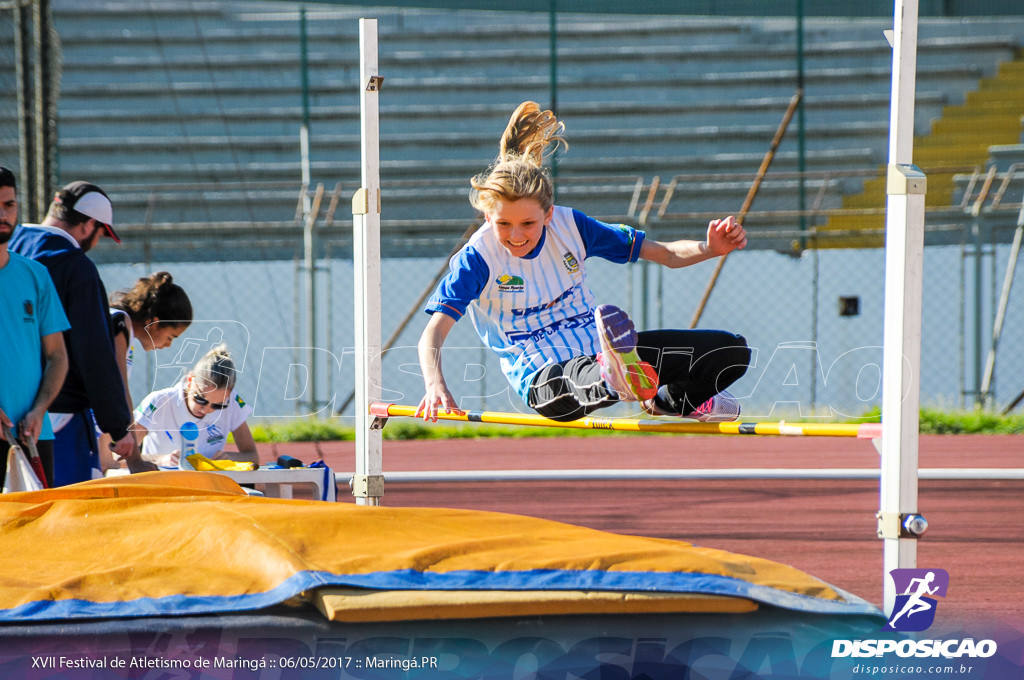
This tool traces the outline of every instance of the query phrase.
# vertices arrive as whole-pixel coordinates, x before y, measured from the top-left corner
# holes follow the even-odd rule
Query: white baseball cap
[[[76,181],[64,186],[54,197],[54,203],[63,204],[67,208],[99,222],[105,227],[106,234],[117,243],[121,242],[113,227],[112,203],[106,193],[97,185],[84,181]]]

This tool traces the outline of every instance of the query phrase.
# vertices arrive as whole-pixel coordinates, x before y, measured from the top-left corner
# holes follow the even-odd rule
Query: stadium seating
[[[512,107],[526,98],[554,106],[567,125],[571,149],[556,160],[560,197],[601,218],[637,221],[648,195],[655,201],[647,223],[654,229],[699,227],[706,212],[737,211],[797,85],[796,25],[792,19],[559,15],[555,66],[546,14],[463,12],[314,5],[307,10],[311,179],[344,197],[335,215],[336,230],[347,221],[347,198],[359,184],[358,17],[375,16],[380,25],[381,145],[385,232],[443,251],[475,216],[465,199],[469,176],[485,168]],[[290,258],[301,182],[299,130],[304,115],[299,11],[295,3],[107,0],[101,3],[54,0],[55,21],[62,37],[59,169],[61,179],[87,177],[112,190],[127,233],[144,225],[181,224],[200,230],[210,222],[253,225]],[[794,119],[775,158],[771,174],[758,195],[751,227],[792,227],[799,192],[822,212],[873,203],[878,187],[852,175],[886,162],[891,53],[882,35],[886,19],[808,19],[805,24],[803,130]],[[962,20],[923,19],[920,30],[917,111],[921,163],[951,165],[986,164],[987,145],[1020,143],[1019,99],[994,99],[986,92],[1020,92],[1021,64],[1013,60],[1024,35],[1024,18]],[[800,184],[791,174],[801,166],[820,174]],[[936,201],[953,200],[953,184],[947,181]],[[975,148],[971,157],[952,154],[969,140]],[[134,257],[130,247],[108,257]],[[675,177],[671,200],[658,212]],[[654,177],[662,189],[651,194]]]

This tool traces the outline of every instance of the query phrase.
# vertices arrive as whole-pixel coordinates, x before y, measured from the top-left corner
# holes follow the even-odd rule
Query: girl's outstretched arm
[[[720,220],[712,220],[709,224],[706,241],[682,240],[664,243],[646,238],[641,246],[640,258],[645,259],[672,268],[686,267],[745,247],[747,242],[746,232],[742,226],[736,222],[734,217],[730,216]]]
[[[441,349],[456,320],[452,317],[440,312],[434,312],[420,338],[418,345],[418,355],[425,386],[425,393],[418,406],[415,416],[436,422],[439,407],[447,411],[460,412],[452,395],[446,386],[441,366]]]

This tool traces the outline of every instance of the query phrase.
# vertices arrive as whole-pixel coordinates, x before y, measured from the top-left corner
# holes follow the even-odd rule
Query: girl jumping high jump
[[[500,152],[495,165],[472,180],[471,202],[487,220],[451,260],[450,269],[425,306],[431,316],[417,346],[426,389],[415,415],[436,421],[438,410],[460,411],[444,379],[440,351],[453,325],[468,312],[482,341],[498,355],[503,372],[516,393],[536,412],[555,421],[570,421],[621,401],[638,401],[647,413],[715,421],[738,419],[740,405],[724,389],[745,374],[751,355],[743,336],[720,330],[656,330],[637,333],[626,312],[610,304],[597,305],[586,279],[586,258],[598,257],[618,263],[631,263],[640,258],[671,268],[685,267],[746,247],[746,230],[731,216],[710,221],[705,241],[680,240],[662,243],[629,226],[605,224],[571,208],[553,205],[553,185],[542,164],[547,147],[564,143],[564,126],[552,112],[526,101],[515,110],[500,141]]]

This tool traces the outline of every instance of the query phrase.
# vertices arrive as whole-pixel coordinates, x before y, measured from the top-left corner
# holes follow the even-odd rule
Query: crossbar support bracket
[[[925,195],[927,188],[927,179],[925,174],[916,166],[912,164],[894,164],[887,165],[887,182],[886,189],[887,195],[899,196],[918,195]]]
[[[354,475],[351,480],[352,496],[359,498],[379,498],[384,495],[385,479],[384,475]]]
[[[369,196],[368,191],[364,188],[359,188],[354,194],[352,198],[352,213],[355,215],[364,215],[369,214]]]
[[[927,530],[928,526],[927,520],[920,513],[902,513],[878,512],[876,516],[878,523],[878,529],[877,534],[880,539],[920,539]]]

